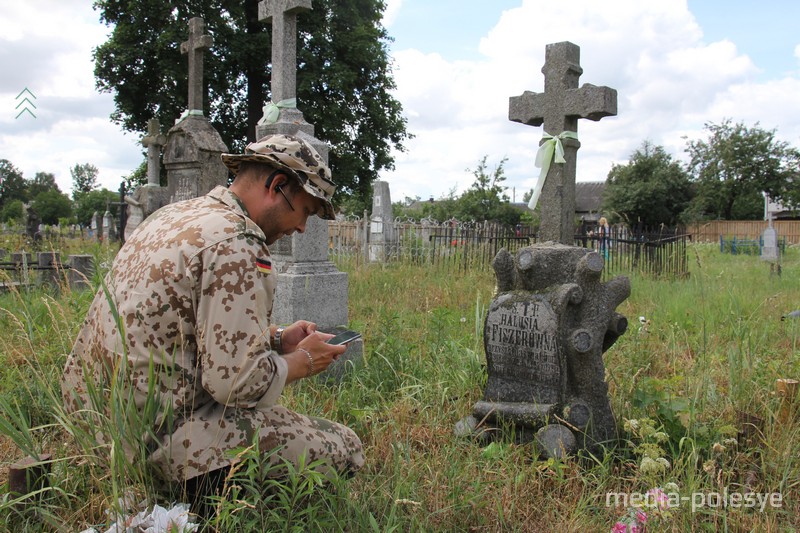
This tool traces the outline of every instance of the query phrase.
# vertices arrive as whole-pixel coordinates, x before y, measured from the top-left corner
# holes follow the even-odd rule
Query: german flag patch
[[[256,264],[258,271],[265,274],[269,274],[272,272],[272,268],[271,261],[267,259],[262,259],[258,258],[260,259],[256,259]]]

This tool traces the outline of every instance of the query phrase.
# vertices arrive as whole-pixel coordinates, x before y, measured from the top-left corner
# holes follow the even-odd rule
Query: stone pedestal
[[[631,294],[628,278],[618,277],[605,283],[600,280],[605,261],[597,252],[549,242],[520,249],[515,256],[503,249],[493,262],[497,279],[497,295],[491,304],[485,321],[484,338],[488,375],[483,399],[476,404],[470,417],[460,422],[456,429],[461,434],[502,437],[504,428],[513,428],[517,440],[524,442],[535,441],[541,453],[549,457],[559,457],[582,448],[595,450],[601,446],[613,446],[616,440],[616,427],[607,393],[602,355],[627,329],[627,320],[614,309]]]

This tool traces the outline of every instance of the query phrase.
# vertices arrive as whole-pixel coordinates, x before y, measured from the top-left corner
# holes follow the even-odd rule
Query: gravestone
[[[41,219],[31,205],[25,205],[26,223],[26,235],[31,242],[39,242],[42,238],[42,234],[39,228]]]
[[[781,275],[780,252],[777,232],[773,226],[773,215],[767,208],[767,214],[768,226],[762,234],[761,239],[762,247],[761,245],[760,256],[761,260],[766,261],[770,264],[770,275]],[[765,194],[766,198],[766,205],[769,206],[769,196]]]
[[[94,236],[95,240],[99,241],[103,241],[103,222],[102,217],[96,210],[91,217],[90,227],[91,231]]]
[[[203,113],[203,51],[211,47],[212,39],[209,35],[202,35],[204,28],[203,19],[195,17],[189,21],[190,34],[189,40],[181,44],[181,52],[189,55],[189,89],[188,108],[168,132],[165,146],[163,159],[167,174],[169,203],[190,199],[203,195],[218,185],[227,185],[228,171],[220,157],[227,149],[219,134],[211,125]]]
[[[103,216],[102,221],[102,240],[106,243],[111,243],[117,241],[117,236],[116,225],[114,219],[109,210],[106,210]]]
[[[779,252],[777,231],[770,225],[762,234],[762,239],[761,260],[772,262],[777,262],[779,258]]]
[[[389,184],[384,181],[374,181],[373,186],[373,197],[372,214],[370,220],[370,238],[369,257],[371,262],[385,262],[391,253],[395,240],[395,234]]]
[[[598,444],[611,445],[615,439],[616,427],[607,393],[602,355],[627,329],[627,319],[614,309],[630,295],[630,281],[624,276],[605,282],[601,280],[604,261],[601,255],[591,250],[554,243],[541,243],[520,249],[514,256],[502,249],[493,262],[497,280],[496,295],[489,307],[483,330],[488,374],[483,399],[474,405],[472,415],[458,424],[457,432],[463,435],[479,431],[484,436],[500,437],[504,427],[513,426],[517,440],[521,442],[536,441],[542,453],[548,456],[558,456],[584,448],[594,449]],[[481,420],[484,426],[475,429]]]
[[[545,94],[527,93],[510,100],[509,119],[533,125],[545,125],[546,136],[542,147],[556,149],[556,144],[563,141],[565,162],[543,167],[540,186],[542,201],[542,227],[540,235],[546,241],[521,249],[513,256],[503,248],[492,263],[497,279],[497,291],[485,319],[484,338],[488,375],[483,399],[474,405],[472,414],[457,424],[456,433],[462,435],[477,435],[485,438],[503,436],[506,428],[513,428],[515,438],[522,442],[535,441],[539,452],[548,457],[560,457],[580,449],[596,450],[602,445],[612,445],[616,439],[616,423],[610,408],[602,354],[627,330],[627,321],[615,308],[630,295],[630,281],[622,276],[603,283],[604,258],[596,252],[574,245],[574,199],[577,141],[577,120],[581,117],[596,120],[616,112],[616,91],[603,87],[586,86],[577,90],[577,79],[581,72],[578,47],[570,43],[547,45],[545,68]]]
[[[335,333],[348,324],[348,285],[347,274],[339,271],[328,258],[328,221],[315,216],[308,219],[304,233],[283,237],[269,247],[274,268],[278,275],[277,289],[272,318],[277,324],[289,324],[301,318],[315,322],[321,331]],[[296,14],[312,9],[311,0],[264,0],[259,3],[259,20],[272,23],[272,56],[271,103],[264,107],[265,114],[257,125],[256,137],[260,139],[268,135],[277,134],[293,135],[311,144],[327,164],[329,149],[326,143],[314,137],[314,126],[305,121],[301,111],[295,107],[276,106],[278,102],[290,101],[296,97]],[[351,363],[360,362],[363,352],[363,340],[358,340],[349,344],[346,352],[328,368],[322,377],[339,379]],[[277,112],[272,119],[270,109]]]
[[[577,45],[567,42],[546,45],[546,57],[542,72],[545,76],[545,93],[526,92],[509,100],[509,120],[533,126],[544,125],[545,135],[541,142],[540,152],[537,156],[537,167],[541,161],[542,173],[536,188],[547,201],[541,203],[541,225],[538,237],[539,242],[552,241],[569,245],[574,244],[575,192],[576,158],[580,143],[577,138],[578,118],[587,118],[594,121],[617,114],[617,93],[614,89],[586,84],[578,89],[578,80],[583,71],[580,65],[580,50]],[[563,163],[550,164],[550,159],[554,157],[553,150],[557,150],[557,145],[563,146]],[[532,204],[539,195],[535,191]]]
[[[160,186],[161,149],[166,143],[166,136],[160,133],[160,122],[156,119],[150,119],[148,123],[148,134],[142,138],[142,145],[147,148],[147,171],[148,183],[137,188],[132,195],[125,195],[124,200],[127,204],[127,217],[125,222],[124,237],[126,241],[141,222],[158,209],[169,202],[169,188]]]

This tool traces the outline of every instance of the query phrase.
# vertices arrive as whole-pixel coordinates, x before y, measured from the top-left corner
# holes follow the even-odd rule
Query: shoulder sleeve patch
[[[272,271],[272,267],[270,259],[265,259],[257,258],[256,261],[256,266],[258,270],[262,273],[266,274],[270,274]]]

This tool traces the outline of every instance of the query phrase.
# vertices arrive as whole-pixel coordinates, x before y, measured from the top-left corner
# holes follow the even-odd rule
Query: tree
[[[104,189],[99,190],[95,190],[79,195],[74,204],[74,214],[78,223],[85,227],[90,226],[92,215],[96,212],[102,214],[106,212],[107,207],[113,216],[116,216],[117,206],[115,203],[119,201],[119,193]]]
[[[44,172],[37,172],[32,180],[27,180],[28,196],[31,198],[35,198],[42,192],[53,190],[60,192],[60,190],[55,180],[55,174]]]
[[[98,0],[95,4],[104,22],[115,25],[108,41],[95,49],[95,75],[99,89],[114,93],[116,109],[111,118],[128,130],[144,132],[149,118],[158,118],[162,124],[172,123],[187,107],[187,61],[180,53],[180,43],[187,39],[187,23],[190,17],[203,16],[208,33],[214,38],[214,47],[205,55],[204,70],[207,88],[206,115],[231,151],[241,151],[247,141],[254,141],[256,125],[269,98],[269,82],[271,55],[271,25],[258,22],[258,0],[146,0],[135,2],[124,0]],[[367,208],[371,186],[380,170],[393,168],[392,148],[403,150],[402,142],[409,137],[400,104],[390,93],[395,87],[388,55],[388,35],[379,22],[386,4],[381,0],[315,0],[313,10],[298,16],[298,46],[297,99],[306,120],[315,125],[315,135],[331,145],[330,164],[335,180],[346,195],[354,194]]]
[[[27,191],[27,185],[22,174],[9,160],[3,159],[0,162],[0,206],[5,206],[12,201],[17,200],[24,202],[28,200]]]
[[[88,163],[83,164],[76,164],[70,171],[73,181],[73,189],[72,194],[73,200],[77,200],[82,193],[88,193],[97,187],[98,168],[93,165]]]
[[[55,189],[49,189],[38,194],[31,203],[31,207],[38,216],[43,224],[54,225],[58,224],[60,218],[66,218],[71,216],[72,212],[72,203],[68,196]]]
[[[785,142],[775,140],[775,130],[768,131],[760,128],[757,122],[751,129],[740,123],[732,124],[728,119],[719,124],[705,124],[709,135],[707,140],[689,141],[686,150],[690,157],[688,168],[697,186],[697,193],[691,209],[707,218],[734,219],[761,219],[764,213],[762,192],[767,192],[773,199],[791,201],[796,197],[798,164],[800,160],[800,153]]]
[[[473,170],[468,169],[476,179],[467,191],[459,198],[456,208],[458,218],[465,220],[471,219],[478,221],[493,221],[515,226],[519,221],[522,212],[510,205],[508,196],[504,192],[508,189],[501,184],[506,180],[503,167],[508,159],[504,157],[491,173],[488,172],[486,161],[489,156],[484,156],[479,162],[477,168]]]
[[[9,222],[22,223],[24,219],[24,205],[22,201],[17,199],[18,200],[12,200],[4,204],[0,210],[0,222]]]
[[[609,173],[602,204],[603,211],[611,214],[612,220],[621,220],[633,224],[638,223],[651,227],[662,224],[675,225],[679,220],[680,215],[687,207],[692,196],[692,189],[689,177],[678,162],[674,160],[661,146],[655,146],[648,141],[644,141],[641,146],[631,155],[630,160],[626,165],[614,165]]]

